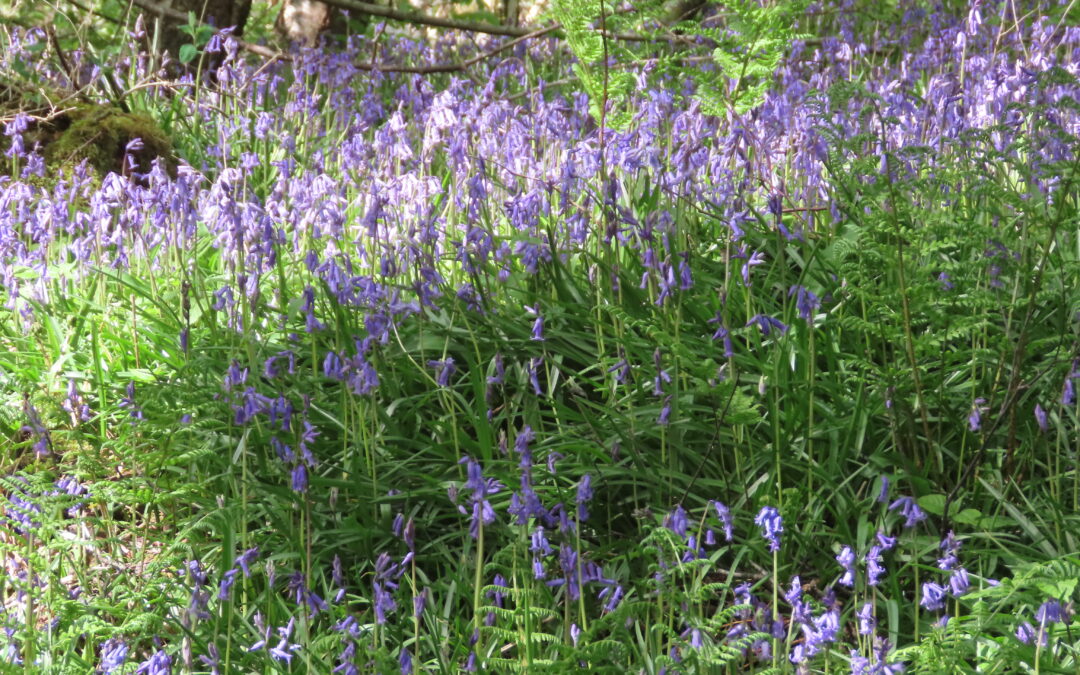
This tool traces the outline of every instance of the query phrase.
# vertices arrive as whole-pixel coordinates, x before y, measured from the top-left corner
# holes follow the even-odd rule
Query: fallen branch
[[[357,69],[367,71],[396,72],[426,74],[456,72],[463,70],[491,57],[529,39],[540,37],[558,29],[558,25],[552,25],[531,32],[509,41],[493,49],[458,63],[437,64],[429,66],[404,66],[382,65],[374,63],[368,63],[354,64]]]
[[[459,72],[529,39],[536,38],[557,31],[562,27],[558,24],[553,24],[539,29],[521,31],[517,37],[493,49],[458,63],[437,64],[429,66],[397,66],[388,64],[368,63],[354,64],[358,70],[392,73],[432,74],[437,73]],[[285,53],[268,47],[247,42],[233,35],[232,39],[236,40],[239,47],[254,54],[271,59],[289,62],[293,61],[293,57]],[[130,0],[133,4],[144,10],[160,16],[186,21],[189,17],[181,12],[149,0]]]

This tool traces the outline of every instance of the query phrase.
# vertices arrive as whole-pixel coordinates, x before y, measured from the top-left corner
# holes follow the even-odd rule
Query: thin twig
[[[83,12],[89,14],[96,16],[117,25],[122,25],[121,20],[108,15],[93,8],[88,7],[77,0],[66,0],[64,1]]]
[[[356,11],[383,18],[420,25],[514,37],[523,37],[536,29],[434,17],[413,11],[404,11],[354,0],[323,0],[325,4],[343,9]],[[654,38],[637,34],[605,33],[606,38],[626,41],[645,42],[653,40]],[[553,30],[561,29],[561,25],[553,24]],[[149,2],[149,0],[132,0],[138,2]]]
[[[446,63],[427,66],[398,66],[373,62],[354,64],[355,68],[362,71],[376,71],[388,73],[401,73],[428,74],[458,72],[489,58],[526,40],[555,32],[561,29],[560,24],[553,24],[537,29],[519,29],[516,38],[493,49],[458,63]],[[254,54],[275,60],[290,62],[294,60],[292,56],[280,51],[261,45],[252,44],[234,36],[229,36],[237,41],[238,46]],[[161,16],[186,21],[188,17],[177,11],[149,0],[130,0],[138,7]]]

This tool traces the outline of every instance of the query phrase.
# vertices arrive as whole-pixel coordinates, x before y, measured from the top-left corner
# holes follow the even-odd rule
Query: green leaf
[[[921,508],[931,514],[938,516],[943,515],[946,496],[941,494],[936,494],[932,495],[926,495],[916,500]]]
[[[199,49],[193,44],[185,44],[180,47],[178,57],[180,62],[185,64],[189,63],[197,57],[199,53]]]
[[[1035,584],[1043,594],[1050,598],[1060,599],[1065,598],[1071,598],[1080,580],[1075,578],[1053,581],[1052,582],[1044,581]]]

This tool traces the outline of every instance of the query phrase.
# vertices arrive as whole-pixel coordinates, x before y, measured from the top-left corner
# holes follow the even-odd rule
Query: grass
[[[626,130],[599,134],[582,98],[536,84],[563,72],[566,60],[542,40],[477,72],[478,82],[374,73],[359,79],[349,64],[372,46],[359,38],[354,51],[298,53],[292,66],[227,60],[217,86],[134,88],[152,77],[135,66],[124,74],[131,109],[148,114],[169,133],[185,166],[140,177],[32,176],[32,157],[9,157],[12,178],[0,185],[0,247],[8,313],[0,317],[0,441],[4,446],[5,659],[14,672],[411,672],[590,670],[613,672],[897,672],[1062,672],[1075,670],[1077,642],[1067,623],[1077,586],[1077,311],[1077,140],[1075,36],[1039,37],[1047,22],[994,19],[968,30],[963,16],[940,15],[949,36],[967,30],[963,76],[950,41],[890,41],[893,56],[823,54],[784,63],[762,105],[747,114],[716,118],[673,96],[675,81],[651,83],[625,104],[637,116]],[[6,60],[49,80],[63,77],[33,51],[33,32],[10,35]],[[404,64],[429,62],[438,48],[404,46],[392,53]]]

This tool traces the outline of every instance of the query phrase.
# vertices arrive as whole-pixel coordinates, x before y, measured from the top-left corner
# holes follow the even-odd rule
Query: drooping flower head
[[[780,547],[780,536],[783,531],[782,519],[778,511],[775,507],[767,506],[762,508],[756,517],[754,522],[762,529],[762,535],[769,543],[769,551],[774,552],[778,551]]]
[[[844,569],[844,573],[839,581],[841,585],[849,587],[854,586],[855,580],[855,567],[856,557],[850,546],[845,546],[836,557],[836,559]]]
[[[912,497],[905,496],[897,499],[888,508],[892,511],[899,510],[900,514],[905,517],[904,527],[909,529],[928,518]]]

